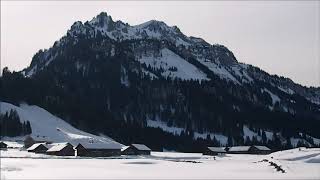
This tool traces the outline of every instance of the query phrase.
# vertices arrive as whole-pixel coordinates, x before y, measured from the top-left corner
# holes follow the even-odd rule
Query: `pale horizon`
[[[49,49],[53,43],[61,38],[75,21],[89,21],[101,12],[107,12],[115,21],[120,20],[131,25],[137,25],[153,19],[164,22],[170,26],[177,25],[185,35],[190,36],[200,37],[211,44],[222,44],[232,51],[239,62],[250,64],[256,66],[269,73],[290,78],[295,82],[305,86],[320,87],[320,38],[319,17],[320,1],[294,2],[219,2],[215,1],[211,2],[136,2],[114,1],[110,2],[62,1],[57,2],[51,1],[42,2],[38,1],[32,2],[20,1],[1,1],[1,69],[7,65],[10,70],[19,71],[29,66],[33,55],[41,49]]]

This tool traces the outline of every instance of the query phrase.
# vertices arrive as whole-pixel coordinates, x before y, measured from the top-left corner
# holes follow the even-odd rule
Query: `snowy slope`
[[[217,75],[222,79],[224,79],[228,81],[231,81],[237,84],[241,84],[225,67],[221,66],[218,65],[208,60],[204,59],[198,59],[199,62],[208,67],[211,71]]]
[[[123,145],[107,137],[103,137],[90,134],[79,130],[73,127],[69,124],[63,120],[53,115],[44,109],[37,106],[22,104],[18,107],[8,103],[4,102],[0,102],[1,113],[4,113],[12,109],[16,110],[19,115],[21,121],[29,121],[31,125],[32,131],[31,136],[35,138],[39,138],[54,142],[68,142],[76,146],[79,143],[87,144],[88,143],[93,143],[99,146],[114,148],[121,148]]]
[[[156,58],[153,54],[149,55],[145,55],[141,57],[137,57],[137,60],[142,63],[144,63],[148,66],[158,69],[162,68],[165,71],[161,74],[165,77],[180,78],[185,80],[194,79],[204,80],[208,80],[205,73],[204,73],[188,62],[170,50],[166,48],[162,49],[161,50],[161,56]],[[176,68],[176,70],[170,70],[170,68]]]

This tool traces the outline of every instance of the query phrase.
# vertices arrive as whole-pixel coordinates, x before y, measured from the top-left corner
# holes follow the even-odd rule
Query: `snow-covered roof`
[[[208,147],[209,150],[214,152],[225,153],[226,151],[221,147]]]
[[[231,152],[236,151],[248,151],[250,148],[250,146],[233,146],[235,147],[230,147],[229,151]]]
[[[121,149],[121,146],[118,144],[114,143],[110,143],[94,142],[93,143],[87,142],[89,143],[85,142],[80,142],[82,143],[78,143],[81,144],[84,148],[89,149]]]
[[[256,148],[260,150],[268,151],[272,150],[268,148],[269,147],[263,146],[253,146]]]
[[[146,151],[151,151],[151,149],[145,145],[143,144],[132,144],[132,146],[133,146],[139,150]]]
[[[45,143],[36,143],[34,144],[27,149],[27,151],[34,150],[41,145],[44,145],[45,147]]]
[[[121,149],[121,151],[123,151],[130,147],[131,146],[123,146]]]
[[[63,143],[54,143],[50,145],[53,146],[46,151],[48,152],[56,152],[61,150],[67,146],[68,146],[69,143],[65,142]]]

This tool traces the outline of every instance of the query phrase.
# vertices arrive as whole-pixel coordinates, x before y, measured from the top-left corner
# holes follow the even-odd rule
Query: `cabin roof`
[[[51,147],[46,151],[49,152],[56,152],[61,151],[61,150],[71,144],[67,143],[69,142],[66,142],[62,143],[54,143],[50,145]]]
[[[109,143],[95,142],[92,143],[88,142],[82,142],[77,144],[81,144],[85,149],[121,149],[121,146],[117,144],[113,143]]]
[[[7,144],[1,141],[0,140],[0,144],[2,144],[7,145]]]
[[[151,149],[145,145],[143,144],[132,144],[132,146],[139,150],[146,151],[151,151]]]
[[[249,150],[251,146],[233,146],[235,147],[230,147],[229,151],[228,149],[229,152],[238,151],[245,151],[243,152],[248,151],[249,151]]]
[[[207,147],[209,150],[213,152],[224,153],[226,152],[223,147]]]
[[[272,150],[268,148],[269,147],[263,146],[253,146],[259,150],[268,151]]]
[[[34,150],[40,146],[40,145],[44,145],[46,147],[45,143],[36,143],[34,144],[28,148],[27,147],[28,152],[30,150]]]

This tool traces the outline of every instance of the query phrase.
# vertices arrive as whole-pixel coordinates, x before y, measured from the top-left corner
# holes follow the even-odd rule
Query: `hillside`
[[[0,112],[3,114],[11,110],[11,109],[16,110],[19,116],[21,121],[29,121],[31,125],[32,131],[31,137],[33,137],[36,139],[45,140],[51,142],[68,142],[77,145],[78,143],[89,144],[87,143],[102,144],[108,147],[120,147],[124,145],[118,143],[110,138],[109,137],[105,137],[93,135],[79,130],[73,127],[65,121],[53,115],[47,111],[37,106],[32,106],[25,104],[21,104],[19,107],[5,102],[0,102]],[[17,137],[15,138],[4,138],[11,140],[24,140],[24,137]]]

